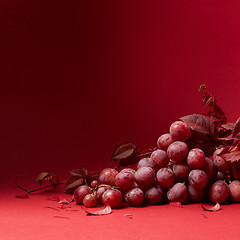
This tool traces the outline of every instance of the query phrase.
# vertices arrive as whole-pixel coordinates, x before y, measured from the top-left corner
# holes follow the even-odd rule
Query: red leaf
[[[235,123],[225,123],[227,124],[222,124],[221,127],[226,130],[230,130],[233,131],[235,126]]]
[[[218,155],[219,156],[226,160],[226,161],[233,162],[240,160],[240,151],[239,147],[237,147],[231,148],[231,146],[227,146],[226,148],[221,151]]]
[[[194,114],[186,116],[179,118],[184,122],[193,130],[205,135],[209,135],[214,137],[216,134],[216,129],[215,125],[212,120],[212,119],[204,115],[198,114]]]
[[[202,210],[214,212],[221,210],[220,205],[221,204],[217,203],[215,205],[210,207],[206,207],[201,204],[201,207],[204,209]]]
[[[76,169],[69,171],[72,175],[77,176],[85,177],[88,173],[88,171],[86,169],[82,168],[78,169]]]
[[[85,212],[89,215],[95,215],[99,216],[102,215],[106,215],[111,214],[112,210],[110,206],[108,205],[106,206],[105,207],[105,208],[95,211],[91,211],[87,209],[82,207]]]
[[[117,144],[114,149],[113,152],[111,159],[115,162],[122,166],[125,166],[133,164],[137,162],[138,160],[137,155],[138,157],[138,151],[136,147],[133,143],[129,142],[125,142],[123,143]]]
[[[73,193],[75,189],[79,186],[84,184],[85,182],[85,178],[82,177],[77,175],[72,175],[67,181],[65,184],[64,188],[66,193]]]
[[[52,176],[55,176],[55,173],[51,172],[44,172],[40,173],[36,179],[36,182],[40,183],[38,184],[41,185],[44,180],[50,180],[54,177]]]
[[[236,123],[233,130],[233,134],[232,134],[234,138],[240,131],[240,118],[239,118]]]

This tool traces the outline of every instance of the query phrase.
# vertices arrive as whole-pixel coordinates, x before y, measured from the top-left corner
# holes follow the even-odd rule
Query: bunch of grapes
[[[112,168],[105,168],[100,172],[99,179],[91,182],[91,186],[83,185],[77,188],[74,193],[74,198],[77,204],[83,204],[87,207],[92,207],[101,204],[108,205],[113,208],[117,207],[124,201],[131,206],[139,206],[143,204],[161,204],[169,202],[173,202],[188,203],[205,201],[209,200],[214,203],[223,203],[230,199],[235,202],[240,202],[240,180],[231,181],[226,180],[231,164],[218,155],[220,149],[216,150],[213,155],[213,159],[206,157],[204,152],[199,148],[189,148],[187,141],[191,135],[191,131],[188,125],[181,121],[175,121],[170,127],[169,132],[160,136],[157,141],[157,149],[152,152],[150,156],[140,159],[135,169],[131,168],[123,168],[120,172]]]

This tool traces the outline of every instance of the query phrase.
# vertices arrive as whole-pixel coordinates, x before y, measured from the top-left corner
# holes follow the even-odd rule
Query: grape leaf
[[[236,123],[233,130],[233,134],[232,134],[234,138],[240,131],[240,117],[236,122]]]
[[[181,120],[187,124],[191,129],[192,130],[205,135],[209,135],[213,137],[217,136],[216,135],[216,128],[211,118],[204,115],[198,114],[191,114],[193,115],[188,115],[181,118],[179,119]]]
[[[76,175],[72,175],[66,182],[64,188],[66,193],[73,193],[77,187],[86,183],[86,179],[83,177]]]
[[[111,214],[112,210],[110,206],[108,205],[106,206],[102,209],[94,211],[95,210],[91,210],[91,211],[87,209],[82,207],[83,210],[89,215],[95,215],[99,216],[102,215],[106,215]]]
[[[116,163],[117,163],[121,166],[125,166],[133,164],[137,162],[138,160],[137,156],[139,155],[138,151],[136,147],[133,143],[129,142],[125,142],[123,143],[117,144],[114,149],[113,152],[111,159]]]
[[[88,171],[85,169],[83,168],[79,168],[81,169],[75,169],[68,172],[75,176],[79,176],[84,177],[88,174]]]
[[[235,123],[224,123],[226,124],[222,124],[221,126],[223,129],[233,131],[235,126]]]
[[[233,162],[240,160],[240,151],[239,144],[240,146],[239,142],[238,145],[236,147],[232,146],[228,146],[223,149],[218,155],[219,156],[226,160],[226,161]]]
[[[44,172],[40,173],[36,179],[36,183],[37,181],[41,187],[42,182],[45,180],[51,180],[55,175],[56,177],[56,174],[52,172]]]

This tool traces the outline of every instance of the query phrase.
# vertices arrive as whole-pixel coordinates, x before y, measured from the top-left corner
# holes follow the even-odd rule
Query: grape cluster
[[[106,168],[102,170],[99,176],[99,181],[92,181],[91,186],[83,185],[77,188],[74,193],[74,198],[77,204],[83,204],[87,207],[92,207],[100,204],[109,205],[113,208],[117,207],[124,201],[131,206],[139,206],[144,203],[149,204],[162,204],[168,202],[175,202],[188,203],[209,200],[214,203],[223,203],[229,199],[235,202],[240,202],[240,180],[226,181],[227,173],[232,165],[217,154],[222,150],[218,148],[213,155],[213,159],[206,157],[204,152],[199,148],[189,148],[187,141],[191,135],[191,131],[188,125],[181,121],[175,121],[170,127],[169,132],[160,136],[157,141],[157,149],[153,151],[149,157],[142,158],[137,164],[136,169],[130,168],[125,168],[120,171],[110,168]]]

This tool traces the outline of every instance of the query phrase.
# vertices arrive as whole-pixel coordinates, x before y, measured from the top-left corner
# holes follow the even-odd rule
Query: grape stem
[[[151,151],[149,152],[143,153],[138,155],[137,158],[139,158],[152,154],[153,151]]]
[[[22,190],[28,193],[28,194],[34,192],[45,189],[51,187],[55,187],[60,185],[66,183],[66,181],[64,181],[56,183],[52,183],[49,185],[48,185],[38,188],[30,190],[28,190],[22,187],[18,184],[18,180],[19,176],[16,176],[15,181],[16,186]]]

